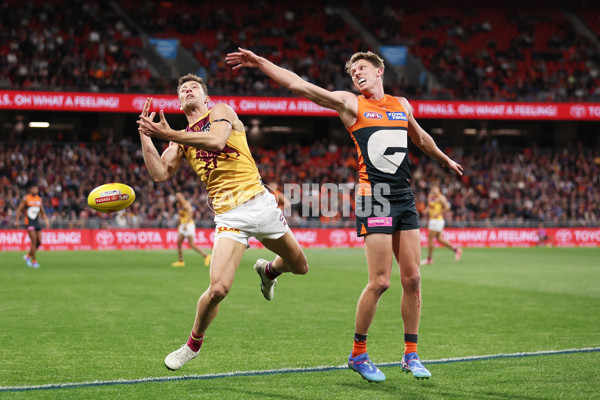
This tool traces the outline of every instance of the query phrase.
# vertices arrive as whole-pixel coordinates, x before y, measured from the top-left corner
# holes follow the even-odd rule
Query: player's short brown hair
[[[384,60],[378,55],[370,51],[365,52],[358,52],[352,55],[350,59],[346,62],[345,67],[345,71],[351,76],[351,69],[353,64],[359,60],[363,59],[371,63],[374,67],[379,68],[385,69]]]
[[[179,96],[179,92],[182,85],[190,81],[194,81],[200,84],[201,87],[204,92],[204,94],[208,96],[208,91],[207,86],[203,79],[192,73],[183,76],[179,78],[177,89],[177,93]]]

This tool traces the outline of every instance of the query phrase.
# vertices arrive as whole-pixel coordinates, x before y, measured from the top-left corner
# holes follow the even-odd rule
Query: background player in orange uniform
[[[30,188],[29,192],[22,200],[16,211],[16,218],[15,225],[19,226],[21,213],[25,210],[25,224],[30,240],[30,250],[23,258],[29,267],[39,268],[39,264],[36,257],[37,251],[42,243],[42,239],[41,228],[39,219],[40,215],[43,218],[47,228],[50,228],[50,222],[43,206],[43,202],[39,194],[39,187],[33,184]]]
[[[401,309],[405,334],[405,349],[401,367],[418,378],[428,378],[432,375],[420,362],[417,352],[417,337],[421,312],[420,263],[420,235],[414,199],[410,186],[410,173],[407,154],[407,135],[424,152],[458,174],[462,174],[462,167],[447,156],[437,147],[431,136],[422,129],[413,117],[411,106],[405,98],[385,95],[383,85],[384,62],[380,57],[371,52],[354,54],[346,64],[346,69],[361,96],[345,91],[329,91],[304,80],[296,74],[280,67],[248,50],[240,48],[238,52],[227,54],[226,61],[235,69],[246,67],[258,68],[282,86],[322,106],[336,111],[355,142],[358,153],[360,187],[356,202],[358,236],[365,236],[365,246],[369,275],[368,283],[358,301],[353,349],[349,357],[348,365],[366,380],[378,382],[385,380],[385,376],[371,361],[367,353],[366,344],[367,332],[375,315],[379,299],[389,286],[394,255],[399,265],[403,290]],[[384,203],[378,205],[373,192],[387,190]],[[387,205],[389,211],[377,216],[379,210]],[[362,217],[358,216],[358,209],[363,209]]]
[[[138,121],[144,159],[151,177],[158,182],[164,181],[174,174],[185,158],[206,186],[215,214],[216,229],[210,269],[210,285],[197,301],[196,316],[187,344],[169,354],[165,359],[166,368],[176,371],[189,361],[198,356],[206,331],[218,313],[220,303],[227,295],[233,283],[234,277],[248,243],[249,237],[254,236],[268,249],[277,254],[273,262],[258,259],[254,267],[261,279],[261,291],[266,300],[272,300],[277,276],[284,272],[306,274],[309,268],[303,251],[289,228],[281,210],[277,206],[274,196],[265,189],[255,162],[248,147],[244,126],[232,108],[222,102],[212,108],[208,108],[209,98],[206,86],[202,79],[192,74],[180,78],[177,91],[182,109],[187,117],[188,125],[184,131],[177,131],[170,128],[161,109],[159,122],[154,122],[156,112],[149,115],[152,99],[148,99]],[[160,156],[150,137],[170,141],[169,145]]]
[[[194,242],[195,238],[195,225],[193,217],[193,208],[191,204],[184,196],[181,192],[177,192],[175,195],[177,202],[179,218],[178,235],[177,247],[178,249],[178,261],[171,264],[174,267],[184,267],[182,244],[184,239],[187,238],[189,247],[204,256],[204,265],[209,267],[211,256],[197,247]]]

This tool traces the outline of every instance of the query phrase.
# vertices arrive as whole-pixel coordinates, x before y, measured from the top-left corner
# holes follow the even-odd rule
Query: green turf
[[[343,365],[351,348],[356,300],[367,280],[363,250],[306,250],[311,269],[306,276],[282,275],[273,302],[266,302],[258,290],[258,278],[252,268],[255,258],[271,256],[266,250],[250,250],[245,255],[228,298],[222,304],[220,313],[207,333],[201,356],[176,373],[164,369],[163,358],[186,340],[194,316],[196,300],[208,284],[208,271],[201,257],[186,251],[187,268],[170,268],[175,251],[40,252],[41,269],[26,268],[19,252],[0,253],[0,386],[29,385],[204,374],[237,371]],[[423,360],[481,355],[580,348],[600,346],[600,249],[466,249],[462,261],[455,263],[449,250],[436,250],[434,265],[422,267],[423,309],[418,350]],[[600,398],[600,352],[477,361],[430,365],[433,379],[420,382],[402,373],[399,367],[383,368],[389,380],[381,384],[369,384],[349,370],[140,384],[24,392],[0,392],[0,398],[84,398],[345,399],[349,398],[540,399]],[[369,353],[375,362],[399,362],[403,351],[399,274],[395,267],[390,290],[382,298],[375,321],[369,333]]]

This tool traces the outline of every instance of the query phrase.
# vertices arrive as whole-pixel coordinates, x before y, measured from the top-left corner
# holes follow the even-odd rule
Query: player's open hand
[[[151,106],[153,101],[153,97],[148,97],[145,102],[143,108],[141,112],[140,117],[148,117]],[[139,119],[137,122],[139,126],[138,125],[138,130],[140,134],[148,135],[148,132],[143,130]]]
[[[228,53],[225,59],[227,64],[231,66],[233,70],[238,69],[244,67],[249,67],[254,68],[258,67],[260,57],[251,51],[238,47],[239,52]]]
[[[463,174],[463,168],[461,165],[450,159],[449,158],[447,165],[444,166],[448,168],[449,169],[454,171],[460,176],[464,175]]]
[[[154,122],[156,111],[149,114],[149,110],[152,103],[152,98],[148,98],[141,113],[137,122],[138,126],[138,130],[140,133],[150,137],[161,139],[168,140],[167,136],[171,129],[164,115],[164,111],[160,109],[158,122]]]
[[[142,116],[146,116],[147,117],[153,101],[153,99],[152,97],[148,97],[145,102],[143,109],[141,113]]]

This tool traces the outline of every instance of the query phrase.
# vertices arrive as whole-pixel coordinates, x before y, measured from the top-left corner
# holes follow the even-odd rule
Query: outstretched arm
[[[418,124],[413,115],[412,108],[408,101],[404,97],[397,98],[408,112],[408,134],[415,145],[428,155],[438,161],[442,166],[454,171],[459,175],[463,176],[463,170],[462,166],[451,159],[437,147],[432,137]]]
[[[353,124],[352,119],[356,120],[357,110],[358,109],[356,96],[352,93],[343,91],[336,91],[332,92],[306,81],[295,73],[280,67],[248,50],[240,48],[238,52],[231,53],[227,54],[226,59],[227,64],[231,65],[234,70],[244,67],[257,68],[279,84],[288,89],[296,94],[306,98],[323,107],[337,111],[345,124],[348,126]]]
[[[239,124],[238,129],[242,131],[243,127],[232,108],[223,103],[219,103],[211,111],[210,115],[211,121],[211,127],[209,131],[202,134],[195,132],[188,132],[183,130],[177,131],[172,129],[166,120],[163,109],[159,111],[159,122],[154,122],[156,112],[152,112],[150,115],[142,113],[139,120],[137,121],[140,134],[150,137],[211,151],[221,151],[225,146],[235,124]],[[150,102],[151,105],[152,98],[148,98]]]

